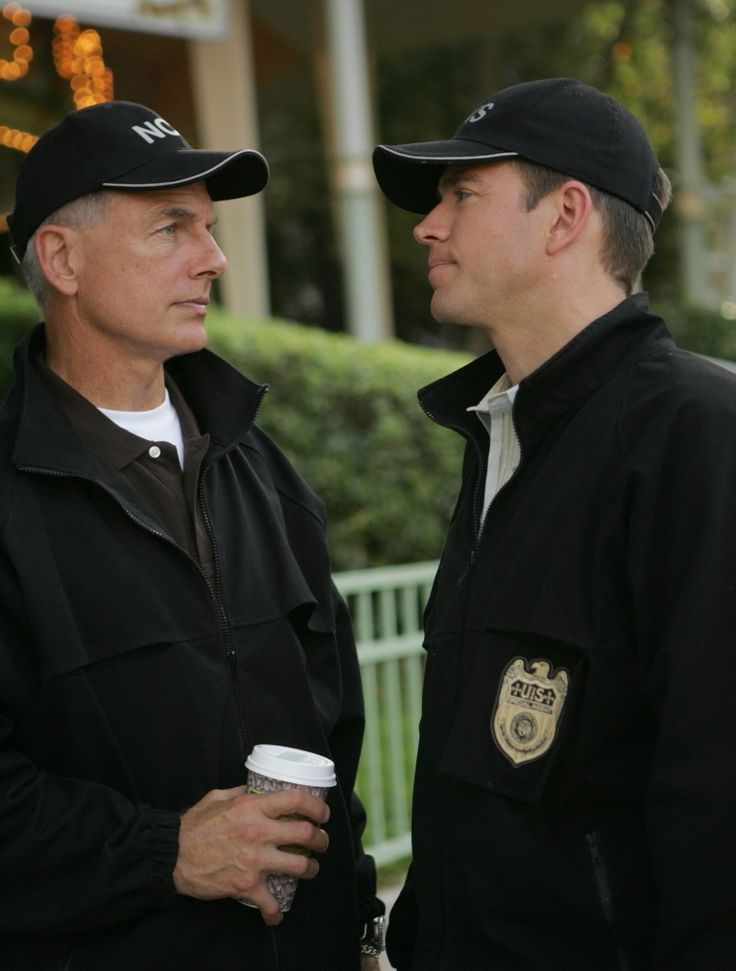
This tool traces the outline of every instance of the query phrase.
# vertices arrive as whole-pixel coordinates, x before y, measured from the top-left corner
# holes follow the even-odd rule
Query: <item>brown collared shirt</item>
[[[206,577],[210,579],[214,573],[213,554],[210,540],[198,502],[198,482],[200,468],[209,444],[209,435],[200,433],[194,416],[174,382],[167,376],[167,387],[181,424],[184,447],[184,467],[182,471],[175,445],[164,441],[147,441],[119,426],[100,412],[96,407],[56,374],[39,357],[34,364],[77,434],[92,452],[120,473],[148,507],[174,541],[199,563]]]

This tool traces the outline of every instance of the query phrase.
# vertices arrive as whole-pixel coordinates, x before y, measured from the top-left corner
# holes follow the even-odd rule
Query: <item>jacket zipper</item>
[[[276,971],[284,971],[284,967],[278,926],[272,926],[270,929]]]
[[[512,426],[519,445],[519,461],[516,468],[505,484],[499,489],[482,518],[479,513],[481,499],[480,495],[482,479],[479,473],[474,484],[472,501],[473,527],[473,538],[468,560],[464,569],[457,581],[457,587],[462,586],[472,569],[476,559],[479,547],[481,534],[489,512],[498,495],[508,487],[516,477],[522,465],[524,458],[524,450],[513,420],[513,406],[512,409]],[[440,426],[448,428],[457,432],[473,446],[479,463],[479,469],[483,469],[484,461],[484,455],[477,441],[460,426],[440,420],[432,412],[422,405],[424,411],[428,418]]]
[[[598,833],[586,834],[586,840],[591,858],[598,897],[605,920],[615,941],[617,961],[617,971],[630,971],[630,964],[619,939],[616,924],[615,912],[607,869],[600,850]]]
[[[223,645],[230,672],[235,705],[241,761],[244,768],[247,752],[247,739],[239,689],[240,678],[237,663],[237,656],[233,645],[229,620],[222,595],[221,569],[219,553],[216,545],[214,532],[201,486],[211,467],[209,465],[202,473],[197,490],[198,502],[212,546],[215,569],[214,586],[206,581],[220,619],[220,627],[223,639]]]
[[[477,476],[473,492],[473,501],[472,505],[473,515],[473,539],[468,560],[463,571],[457,580],[457,587],[461,586],[467,577],[474,563],[477,552],[478,536],[480,525],[478,513],[480,482],[480,476]],[[473,437],[461,426],[440,419],[421,402],[422,409],[430,420],[439,426],[448,428],[458,433],[474,447],[481,469],[483,464],[483,456],[480,447]]]
[[[236,657],[232,642],[229,620],[221,593],[221,573],[218,553],[214,535],[204,499],[200,490],[199,502],[211,542],[215,566],[215,580],[214,585],[210,583],[196,560],[184,549],[168,536],[138,519],[130,510],[109,488],[94,478],[77,473],[63,472],[31,466],[20,466],[22,471],[54,477],[78,479],[89,482],[106,492],[131,521],[146,532],[173,546],[183,554],[196,568],[207,588],[214,606],[216,615],[230,674],[238,726],[238,740],[243,766],[245,761],[246,741],[243,715],[238,688],[239,676],[237,669]],[[202,481],[209,470],[205,469],[202,475]]]

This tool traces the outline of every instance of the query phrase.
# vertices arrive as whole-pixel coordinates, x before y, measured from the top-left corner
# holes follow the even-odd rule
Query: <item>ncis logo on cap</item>
[[[17,260],[21,262],[29,240],[39,225],[62,206],[86,194],[106,188],[139,191],[160,189],[204,181],[211,198],[215,201],[247,196],[262,191],[268,180],[268,164],[260,153],[250,149],[223,151],[194,150],[170,123],[145,106],[126,101],[110,101],[73,111],[40,138],[22,162],[16,185],[15,209],[7,218],[13,242],[12,250]]]
[[[131,129],[149,144],[153,144],[156,138],[164,138],[168,135],[175,136],[181,135],[177,130],[162,118],[158,117],[153,120],[146,121],[144,125],[133,125]]]
[[[494,108],[494,102],[490,101],[481,105],[472,113],[465,120],[464,124],[473,124],[482,120],[488,112]]]

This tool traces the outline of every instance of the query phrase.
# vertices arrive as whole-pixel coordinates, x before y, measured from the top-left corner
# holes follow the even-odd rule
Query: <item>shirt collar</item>
[[[670,353],[677,348],[663,320],[649,312],[646,293],[638,293],[628,298],[611,311],[594,321],[522,382],[514,406],[514,421],[517,433],[527,454],[545,437],[554,423],[597,391],[601,386],[644,356]],[[480,424],[467,410],[467,401],[481,398],[490,381],[495,381],[505,370],[495,349],[423,388],[418,393],[423,410],[435,421],[473,439]]]
[[[502,413],[511,409],[519,386],[517,385],[512,386],[508,374],[504,372],[477,405],[467,407],[465,411],[486,414]]]
[[[148,441],[126,430],[104,415],[86,398],[49,368],[43,356],[39,355],[34,362],[36,370],[51,392],[57,404],[66,415],[76,432],[94,454],[119,471],[140,457],[151,445]],[[179,414],[184,440],[196,438],[199,434],[194,417],[172,379],[167,375],[167,385],[172,403]]]

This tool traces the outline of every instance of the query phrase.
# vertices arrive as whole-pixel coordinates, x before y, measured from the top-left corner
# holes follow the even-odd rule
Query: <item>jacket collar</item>
[[[583,402],[616,373],[643,358],[659,351],[675,350],[675,344],[663,320],[649,312],[647,294],[639,293],[626,299],[611,311],[595,320],[520,383],[514,406],[514,421],[522,446],[526,449],[533,447],[553,423]],[[483,430],[475,415],[466,411],[467,406],[477,403],[505,370],[496,351],[491,351],[460,369],[419,390],[420,403],[431,419],[474,439],[482,436]]]
[[[13,455],[15,465],[65,473],[80,474],[93,478],[105,478],[103,464],[83,447],[65,416],[56,405],[50,392],[32,364],[43,350],[45,339],[43,324],[39,324],[28,333],[16,348],[14,360],[16,379],[4,408],[18,412],[19,422]],[[268,387],[256,385],[212,352],[204,350],[170,360],[166,366],[195,416],[200,429],[210,434],[210,460],[233,446],[245,436],[253,422],[261,400]]]

